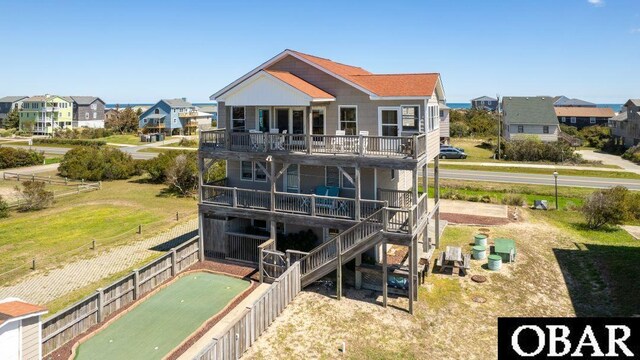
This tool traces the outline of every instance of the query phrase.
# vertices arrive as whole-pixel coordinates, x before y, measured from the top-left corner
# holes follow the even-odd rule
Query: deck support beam
[[[337,300],[341,300],[342,294],[342,260],[341,239],[339,235],[337,241],[336,247],[337,245],[337,266],[336,289],[336,296]]]
[[[435,245],[438,249],[440,245],[440,208],[439,204],[440,198],[439,173],[439,156],[436,156],[434,162],[434,197],[435,201],[436,211],[434,215],[435,219]]]
[[[409,257],[409,277],[408,286],[409,308],[409,313],[413,315],[414,313],[414,290],[415,292],[414,285],[415,287],[414,280],[415,271],[414,256],[414,241],[412,240],[410,244],[408,253]]]
[[[361,198],[361,180],[360,167],[356,165],[355,170],[355,180],[354,178],[355,186],[355,219],[356,221],[360,221],[361,217],[361,204],[360,206]]]
[[[388,291],[387,284],[388,278],[387,280],[388,275],[387,271],[387,242],[383,240],[382,247],[382,281],[383,303],[383,307],[387,307]]]
[[[360,290],[362,285],[362,271],[358,270],[362,263],[362,254],[358,254],[355,258],[355,269],[356,267],[355,276],[355,289]]]
[[[415,167],[412,171],[412,205],[417,205],[418,201],[418,174],[417,167]]]

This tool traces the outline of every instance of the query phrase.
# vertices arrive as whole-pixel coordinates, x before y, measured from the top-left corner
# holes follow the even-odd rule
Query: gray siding
[[[36,316],[21,320],[22,326],[21,330],[22,352],[22,360],[36,360],[40,358],[40,339],[39,335],[40,331],[40,316]]]
[[[521,125],[524,129],[524,133],[518,133],[518,125],[505,125],[505,138],[508,140],[528,137],[529,136],[534,136],[538,138],[543,141],[553,142],[558,140],[559,126],[557,125],[549,125],[549,134],[543,134],[543,125]]]
[[[91,105],[79,105],[74,102],[73,121],[80,121],[80,126],[82,126],[82,121],[99,120],[105,120],[105,104],[97,100],[91,104],[96,104],[96,110],[91,109]],[[95,118],[93,117],[95,112]],[[86,117],[88,113],[88,118]]]

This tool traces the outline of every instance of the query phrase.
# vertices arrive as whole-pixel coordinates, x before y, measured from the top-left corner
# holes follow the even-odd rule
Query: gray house
[[[594,108],[598,106],[594,103],[575,98],[569,98],[565,96],[557,96],[553,98],[554,106],[557,107],[585,107]]]
[[[498,99],[486,96],[482,96],[477,98],[470,100],[471,104],[471,108],[477,110],[496,111],[498,107]]]
[[[552,98],[546,97],[511,97],[505,96],[502,101],[503,121],[503,135],[508,140],[529,137],[536,137],[543,141],[557,141],[560,132],[558,120],[554,108]]]
[[[105,102],[98,97],[88,96],[71,96],[73,103],[73,111],[72,124],[73,128],[85,127],[90,128],[104,128],[105,124]]]
[[[613,136],[616,143],[629,147],[634,146],[640,143],[640,99],[629,99],[625,104],[620,113],[613,117],[610,121]]]
[[[23,100],[28,98],[28,96],[7,96],[0,99],[0,126],[4,126],[4,120],[13,109],[19,110],[22,108],[22,104]]]
[[[291,240],[302,232],[315,238],[314,248],[305,249],[306,253],[288,251],[290,262],[300,258],[303,287],[334,271],[338,272],[337,291],[341,295],[343,264],[355,261],[355,287],[380,286],[363,281],[362,254],[367,254],[377,263],[370,270],[386,280],[386,244],[392,243],[409,248],[406,263],[397,265],[406,280],[406,293],[412,305],[417,287],[418,258],[429,258],[433,247],[439,243],[439,231],[430,232],[428,225],[439,228],[438,161],[440,138],[440,106],[446,102],[440,74],[374,74],[362,68],[291,50],[285,50],[231,83],[210,97],[218,103],[218,129],[201,133],[199,159],[202,177],[199,211],[202,248],[208,257],[239,260],[259,266],[263,279],[269,279],[286,267],[284,246],[292,246]],[[226,179],[207,179],[207,170],[217,159],[226,161]],[[425,190],[429,176],[435,177],[435,196],[430,198]],[[434,163],[434,172],[427,173],[428,163]]]

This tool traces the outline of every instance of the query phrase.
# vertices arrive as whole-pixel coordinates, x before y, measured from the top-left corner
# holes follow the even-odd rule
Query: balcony
[[[164,129],[165,127],[165,126],[164,122],[150,121],[144,125],[144,128],[149,129]]]
[[[219,130],[203,131],[200,138],[200,150],[229,150],[233,152],[275,153],[296,153],[314,155],[348,155],[361,157],[407,159],[418,159],[427,154],[427,134],[421,134],[410,136],[402,136],[392,137],[388,136],[340,135],[322,135],[237,132],[227,133],[224,128]]]
[[[178,114],[178,117],[183,118],[193,118],[198,117],[199,114],[198,111],[185,111],[187,112],[182,112]]]

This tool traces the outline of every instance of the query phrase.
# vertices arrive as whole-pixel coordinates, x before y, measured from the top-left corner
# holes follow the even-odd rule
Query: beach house
[[[496,111],[498,107],[498,99],[487,96],[482,96],[477,98],[470,100],[471,104],[471,108],[477,110]]]
[[[613,138],[616,143],[628,147],[636,145],[640,142],[640,99],[629,99],[621,110],[621,112],[611,119],[610,124]]]
[[[5,298],[0,301],[0,359],[7,360],[36,359],[42,359],[42,354],[41,345],[42,339],[41,316],[47,313],[46,309],[42,307],[24,302],[16,298]]]
[[[565,96],[557,96],[553,98],[553,103],[555,107],[583,107],[594,108],[598,106],[594,103],[583,100],[575,98],[569,98]]]
[[[505,96],[502,100],[503,122],[503,136],[508,140],[534,137],[540,140],[549,142],[553,141],[557,141],[560,132],[559,125],[556,113],[554,109],[552,98],[539,96],[537,97],[515,97]]]
[[[197,107],[186,100],[186,98],[177,98],[173,99],[163,99],[149,108],[140,115],[139,120],[139,128],[145,133],[163,133],[166,135],[184,135],[195,134],[197,129],[205,129],[211,127],[212,116],[211,114],[198,111]]]
[[[90,96],[71,96],[73,103],[73,117],[72,126],[75,128],[83,127],[90,128],[104,128],[105,124],[105,102],[98,97]]]
[[[40,135],[52,135],[55,131],[65,129],[72,129],[73,100],[69,97],[53,95],[48,95],[35,96],[24,99],[22,108],[20,111],[20,129]]]
[[[562,107],[556,106],[555,110],[559,123],[581,129],[588,126],[593,126],[597,125],[602,126],[609,126],[609,121],[615,114],[612,108],[606,107],[598,108],[600,107]]]
[[[427,223],[439,228],[438,160],[440,139],[440,107],[445,105],[445,91],[438,73],[376,74],[362,68],[291,50],[285,50],[234,81],[211,96],[218,104],[218,130],[204,131],[200,137],[199,160],[202,181],[199,208],[202,247],[208,257],[231,259],[257,264],[263,261],[261,250],[269,249],[269,268],[261,268],[261,274],[269,278],[267,270],[286,266],[285,255],[286,245],[301,251],[286,253],[290,261],[300,259],[304,286],[334,271],[338,272],[338,297],[341,291],[343,265],[355,259],[357,287],[362,284],[360,268],[363,253],[367,253],[379,265],[386,262],[386,244],[395,243],[408,248],[406,276],[410,294],[416,294],[418,259],[439,242],[439,233],[429,234]],[[226,179],[208,178],[208,169],[217,160],[226,160]],[[435,185],[434,196],[429,198],[427,190],[430,175]],[[428,164],[435,168],[427,174]]]
[[[11,111],[15,110],[19,111],[22,107],[23,100],[27,99],[29,96],[7,96],[0,98],[0,126],[5,126],[4,121]]]

